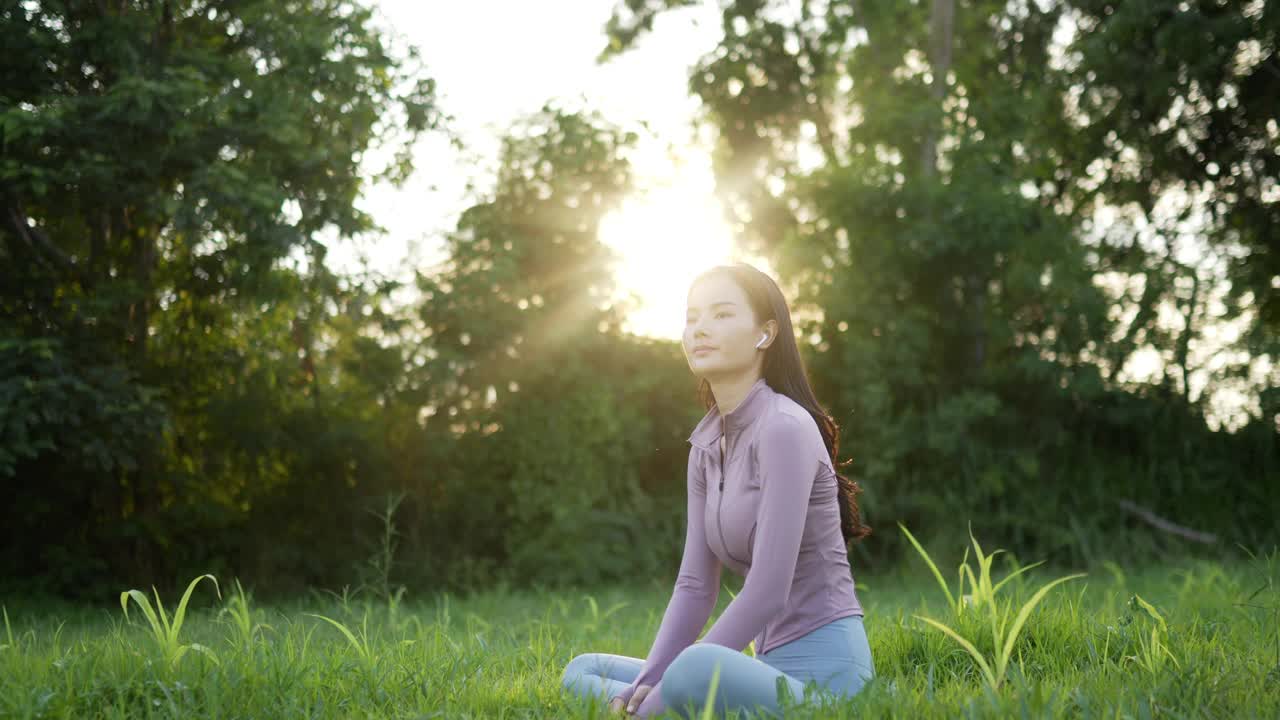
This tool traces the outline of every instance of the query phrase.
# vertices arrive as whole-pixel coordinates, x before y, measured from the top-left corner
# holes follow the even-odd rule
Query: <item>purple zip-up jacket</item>
[[[715,404],[691,432],[687,472],[688,523],[683,555],[674,590],[640,675],[619,695],[628,703],[639,684],[654,686],[635,713],[642,718],[662,712],[661,676],[680,651],[694,643],[716,605],[722,564],[745,578],[743,587],[700,641],[742,651],[753,639],[758,656],[838,618],[862,615],[841,531],[835,472],[815,420],[801,405],[771,388],[762,377],[754,384],[737,408],[722,416]],[[726,437],[723,460],[719,440]]]

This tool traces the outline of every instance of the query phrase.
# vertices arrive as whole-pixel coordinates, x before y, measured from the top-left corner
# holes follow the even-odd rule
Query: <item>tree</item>
[[[1075,31],[1062,54],[1070,101],[1071,131],[1055,139],[1073,179],[1063,187],[1080,208],[1107,207],[1118,220],[1101,249],[1103,263],[1135,279],[1140,299],[1122,347],[1131,351],[1137,337],[1152,336],[1169,369],[1179,371],[1182,394],[1190,401],[1188,346],[1205,343],[1202,327],[1242,324],[1239,343],[1227,343],[1217,352],[1242,351],[1243,360],[1227,360],[1226,370],[1210,375],[1214,379],[1248,375],[1253,359],[1270,356],[1273,368],[1268,385],[1280,382],[1275,359],[1280,355],[1280,201],[1275,178],[1280,176],[1275,98],[1280,94],[1280,4],[1270,1],[1225,3],[1212,1],[1126,3],[1088,0],[1063,3]],[[1183,317],[1182,328],[1159,322],[1162,306]],[[1264,401],[1262,419],[1274,423],[1280,407]],[[1205,366],[1221,364],[1206,357]]]
[[[9,380],[21,409],[28,381],[64,383],[46,372],[122,378],[99,388],[96,403],[122,407],[116,419],[138,426],[138,432],[121,431],[110,452],[130,458],[128,463],[104,461],[65,427],[37,422],[41,450],[0,469],[24,477],[51,475],[62,479],[34,491],[53,507],[94,483],[93,526],[84,541],[132,538],[128,548],[108,545],[112,562],[123,563],[136,550],[144,565],[167,532],[163,508],[173,501],[175,457],[201,455],[200,411],[219,386],[234,380],[228,353],[250,363],[279,347],[251,346],[236,338],[236,324],[299,296],[299,284],[331,282],[323,268],[326,236],[348,237],[378,228],[353,202],[368,179],[404,179],[413,138],[439,124],[431,80],[420,74],[415,51],[399,59],[371,26],[369,8],[334,0],[284,4],[262,1],[221,4],[114,0],[96,3],[49,2],[13,4],[0,11],[0,32],[6,52],[0,67],[0,323],[7,353],[22,357],[49,352],[62,354],[52,365],[17,364],[25,375]],[[391,162],[370,172],[361,159],[380,144],[391,150]],[[41,532],[83,522],[84,516],[69,510]],[[34,420],[15,411],[0,415],[0,425],[11,427]],[[304,277],[286,265],[289,258],[304,259],[313,269]],[[84,412],[69,407],[49,410],[48,419]]]
[[[1149,399],[1113,382],[1112,368],[1132,355],[1133,348],[1113,350],[1109,343],[1122,334],[1102,273],[1116,268],[1092,235],[1091,210],[1077,190],[1089,181],[1073,103],[1079,80],[1064,69],[1060,31],[1074,20],[1071,5],[1034,2],[776,2],[723,0],[723,39],[690,74],[690,90],[702,99],[707,121],[717,132],[717,180],[749,246],[768,253],[808,318],[797,326],[813,357],[807,364],[841,426],[868,488],[868,512],[894,518],[967,516],[1018,545],[1087,552],[1083,524],[1066,527],[1041,509],[1079,516],[1114,516],[1114,508],[1089,505],[1113,492],[1158,493],[1159,484],[1115,474],[1132,463],[1130,437],[1141,437],[1141,461],[1156,468],[1178,455],[1204,472],[1204,487],[1224,488],[1229,479],[1160,442],[1171,433],[1207,433],[1202,414],[1156,395]],[[610,22],[610,54],[625,51],[657,14],[687,3],[669,0],[625,2]],[[1196,317],[1205,289],[1190,285],[1187,312]],[[1186,345],[1165,337],[1171,357],[1187,359]],[[1046,502],[1030,508],[1019,495],[1030,487]],[[1085,469],[1076,457],[1100,458]],[[1083,486],[1097,489],[1093,499],[1084,499]]]

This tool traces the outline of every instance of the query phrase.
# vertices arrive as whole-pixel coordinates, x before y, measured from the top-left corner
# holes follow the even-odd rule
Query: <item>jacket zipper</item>
[[[717,526],[724,551],[726,556],[746,566],[746,563],[733,556],[729,551],[723,533],[723,528],[721,520],[721,506],[723,497],[725,470],[724,462],[728,445],[722,418],[722,433],[725,437],[725,445],[720,452],[720,464],[719,493],[717,499]],[[766,641],[765,637],[767,626],[760,632],[760,644],[755,649],[755,654],[759,655]]]
[[[721,518],[721,508],[723,497],[725,470],[725,459],[727,452],[727,436],[724,432],[723,418],[722,420],[722,435],[725,439],[725,444],[720,453],[721,464],[720,467],[719,490],[717,501],[717,527],[723,548],[726,555],[735,561],[745,565],[746,563],[732,555],[728,549],[723,532],[723,528]]]

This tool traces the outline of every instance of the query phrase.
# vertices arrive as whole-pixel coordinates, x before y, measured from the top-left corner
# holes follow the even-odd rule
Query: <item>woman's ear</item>
[[[765,323],[764,331],[768,334],[769,340],[766,341],[766,345],[771,345],[778,335],[778,325],[777,321],[771,319]]]

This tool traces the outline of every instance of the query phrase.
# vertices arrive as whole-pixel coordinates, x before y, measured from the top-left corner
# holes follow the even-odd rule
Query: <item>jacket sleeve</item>
[[[794,577],[811,491],[821,462],[813,449],[811,429],[795,418],[787,415],[777,415],[762,431],[757,443],[757,455],[762,486],[752,558],[743,587],[700,642],[720,644],[740,652],[786,606]]]
[[[679,652],[694,642],[715,607],[720,583],[721,563],[707,545],[704,523],[704,512],[706,501],[706,483],[697,450],[691,446],[687,466],[687,529],[682,559],[675,586],[654,641],[639,675],[619,696],[627,703],[639,685],[656,686],[662,675]],[[651,698],[659,688],[650,691]]]

